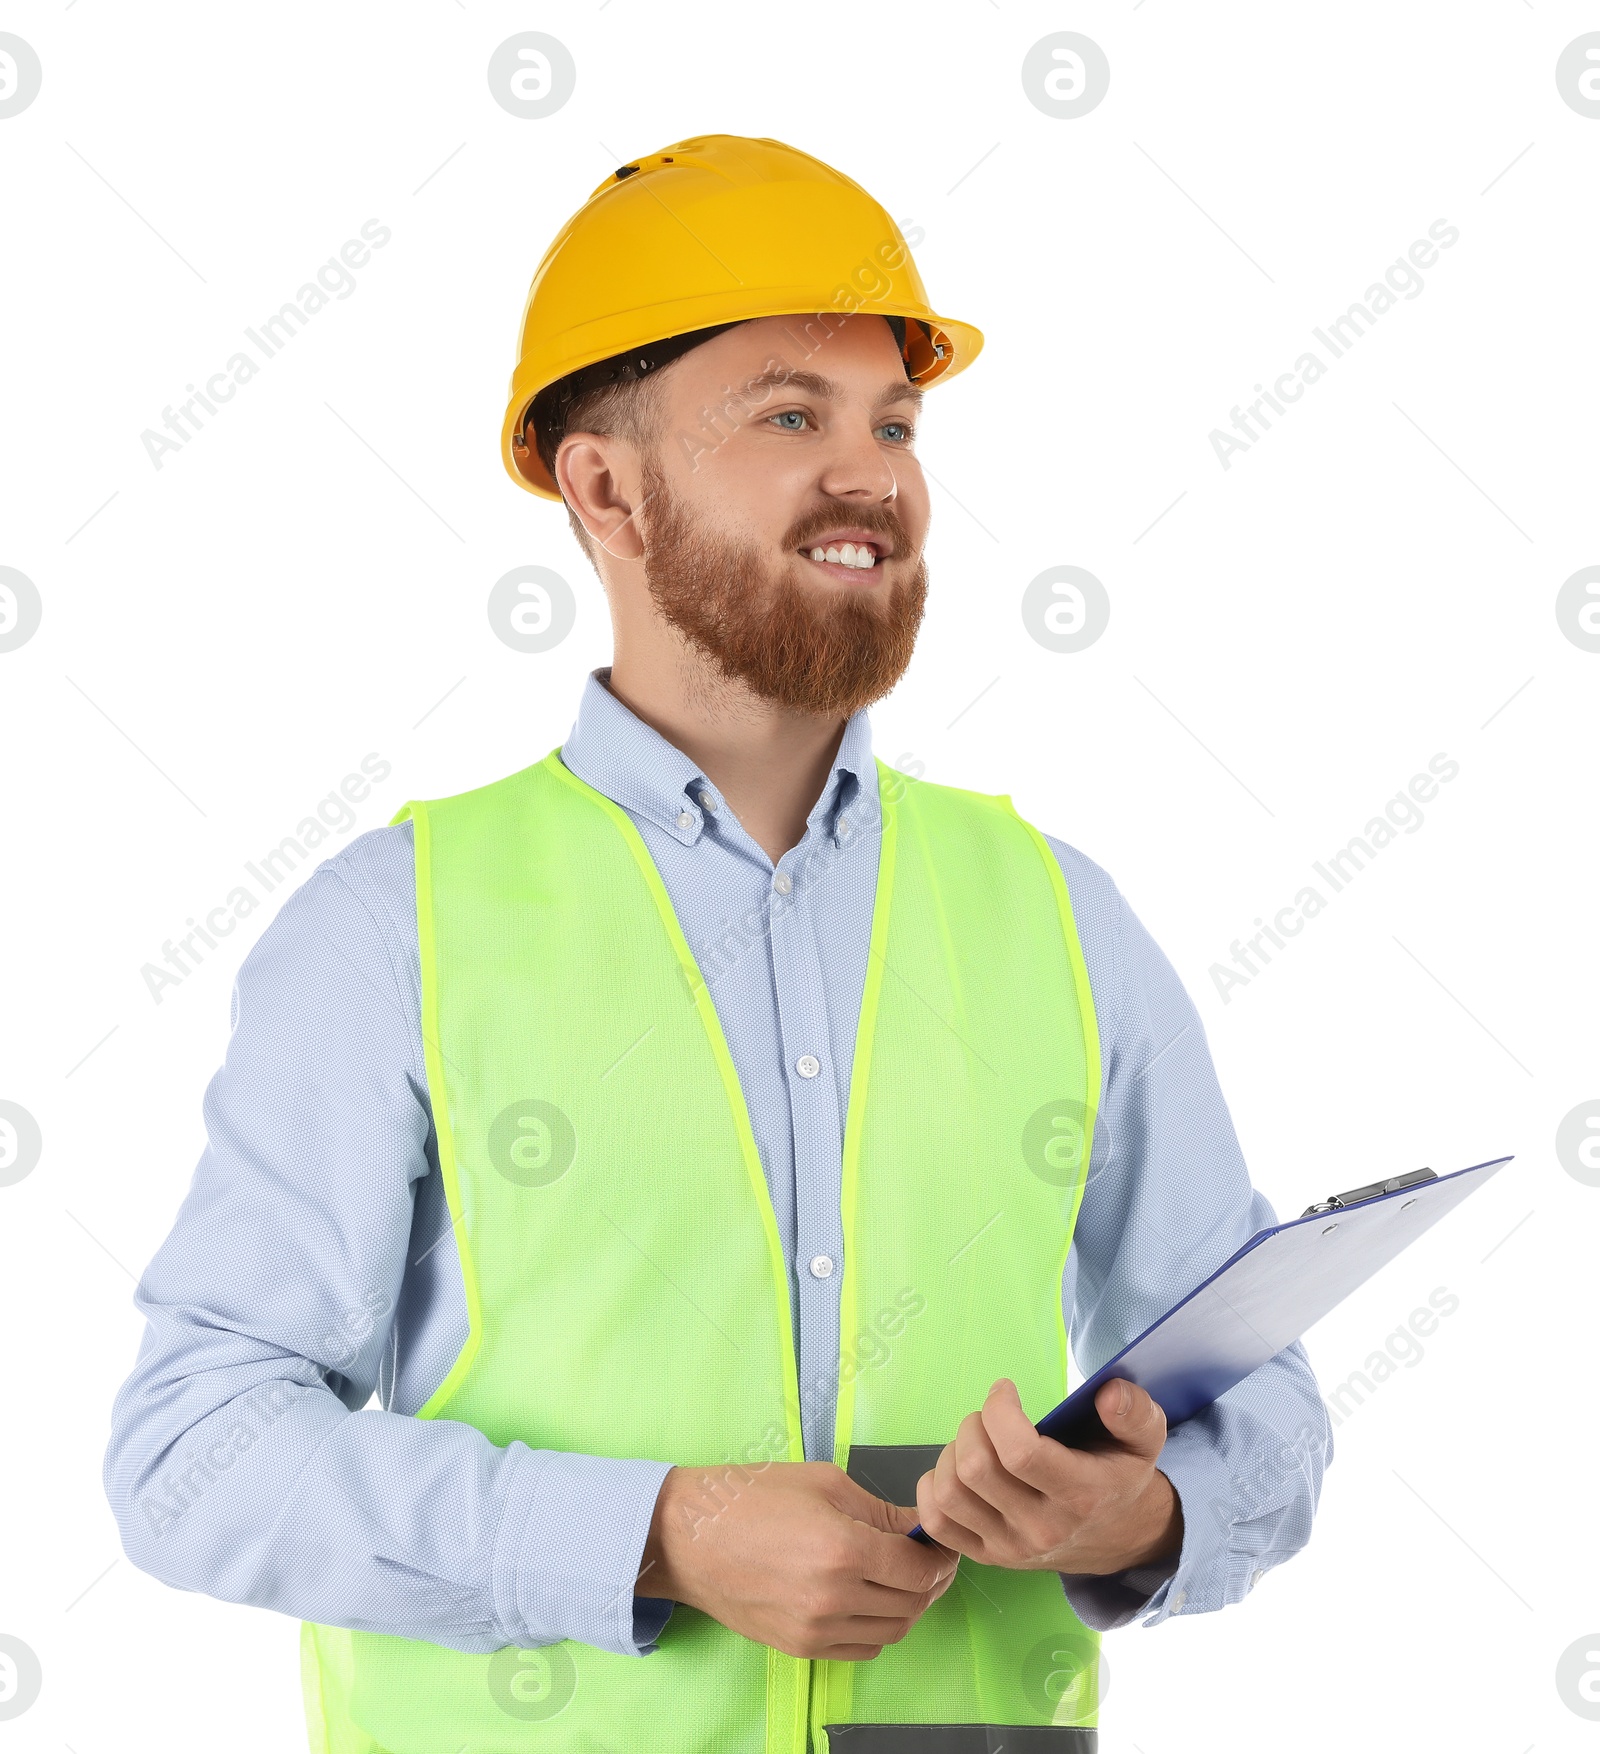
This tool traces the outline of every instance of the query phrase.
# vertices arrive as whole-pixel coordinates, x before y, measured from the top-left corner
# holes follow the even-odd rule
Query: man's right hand
[[[738,1466],[674,1467],[662,1483],[643,1557],[636,1593],[694,1606],[740,1634],[796,1657],[870,1661],[888,1643],[898,1642],[952,1581],[960,1556],[941,1546],[926,1546],[905,1537],[918,1521],[917,1509],[891,1505],[866,1492],[833,1463],[770,1463],[756,1470]]]

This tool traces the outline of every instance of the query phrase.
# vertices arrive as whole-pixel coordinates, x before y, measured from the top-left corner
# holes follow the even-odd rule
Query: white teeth
[[[859,546],[849,542],[825,548],[816,547],[809,551],[809,556],[813,561],[844,565],[860,569],[871,569],[876,563],[876,557],[872,549],[864,544]]]

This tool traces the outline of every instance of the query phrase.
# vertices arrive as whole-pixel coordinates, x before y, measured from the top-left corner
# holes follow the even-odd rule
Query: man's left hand
[[[993,1386],[980,1411],[967,1416],[933,1468],[918,1481],[917,1505],[924,1531],[941,1545],[986,1565],[1097,1575],[1174,1559],[1182,1549],[1183,1513],[1174,1487],[1155,1465],[1167,1436],[1166,1416],[1144,1389],[1116,1377],[1099,1388],[1094,1403],[1112,1442],[1094,1450],[1075,1450],[1038,1433],[1022,1407],[1014,1382],[1003,1378]]]

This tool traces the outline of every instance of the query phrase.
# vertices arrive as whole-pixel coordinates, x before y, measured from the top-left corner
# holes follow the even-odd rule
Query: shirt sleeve
[[[1080,920],[1101,1031],[1104,1094],[1064,1287],[1075,1359],[1088,1377],[1258,1231],[1278,1221],[1270,1201],[1252,1186],[1195,1007],[1169,961],[1103,871],[1074,850],[1052,840]],[[1143,1614],[1148,1628],[1179,1612],[1210,1612],[1242,1598],[1264,1574],[1306,1545],[1333,1445],[1329,1417],[1302,1343],[1295,1342],[1201,1413],[1171,1430],[1157,1464],[1177,1492],[1183,1515],[1182,1546],[1174,1561],[1103,1576],[1061,1574],[1066,1597],[1086,1626],[1111,1631]],[[1088,949],[1097,939],[1106,948],[1092,961]]]
[[[629,1656],[650,1653],[671,1605],[633,1594],[655,1500],[670,1464],[496,1445],[471,1424],[389,1410],[375,1401],[397,1322],[423,1277],[408,1273],[431,1248],[433,1284],[461,1271],[451,1238],[418,1233],[419,1189],[438,1172],[417,1017],[414,901],[407,922],[385,911],[362,870],[381,854],[411,870],[410,828],[363,835],[294,891],[246,957],[235,981],[227,1056],[204,1094],[206,1144],[170,1232],[141,1277],[133,1299],[146,1324],[135,1364],[114,1402],[102,1479],[129,1560],[169,1585],[330,1625],[394,1634],[473,1653],[573,1639]]]

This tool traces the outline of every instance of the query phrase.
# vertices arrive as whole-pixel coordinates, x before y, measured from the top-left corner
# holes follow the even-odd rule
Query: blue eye
[[[779,429],[790,432],[802,432],[809,423],[810,418],[804,411],[791,409],[775,413],[766,417],[769,423],[792,420],[800,424],[786,426]],[[894,429],[904,436],[891,441],[900,447],[908,446],[915,437],[915,426],[907,421],[895,420],[882,424],[877,430],[881,432]]]

